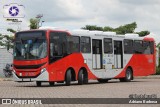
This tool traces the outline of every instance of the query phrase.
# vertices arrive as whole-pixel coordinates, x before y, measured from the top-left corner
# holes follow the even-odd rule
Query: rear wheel
[[[120,81],[123,82],[130,82],[131,81],[133,77],[133,73],[131,69],[129,68],[127,68],[126,73],[124,78],[120,78]]]
[[[55,82],[49,82],[50,87],[51,86],[54,86]]]
[[[80,85],[89,83],[88,82],[88,76],[87,72],[82,69],[81,69],[78,74],[78,84]]]
[[[97,79],[99,83],[107,83],[108,81],[108,79]]]
[[[80,70],[78,74],[78,84],[81,85],[82,85],[84,81],[84,77],[83,70]]]
[[[71,70],[67,70],[65,77],[65,82],[66,86],[69,86],[71,82]]]
[[[40,87],[41,85],[41,81],[36,81],[36,85]]]

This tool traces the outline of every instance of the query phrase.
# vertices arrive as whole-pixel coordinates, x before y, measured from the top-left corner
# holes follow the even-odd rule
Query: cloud
[[[26,17],[23,19],[23,23],[21,25],[21,29],[28,29],[29,23],[29,19],[32,18],[36,17],[37,14],[44,14],[42,20],[46,21],[42,24],[45,26],[57,26],[64,27],[68,29],[75,29],[83,27],[88,24],[101,26],[105,26],[118,27],[118,26],[130,23],[134,21],[138,23],[138,27],[135,31],[148,30],[158,35],[160,35],[159,24],[160,26],[160,20],[159,22],[160,16],[159,12],[160,8],[160,1],[158,0],[138,0],[140,1],[134,0],[82,0],[66,0],[68,1],[60,0],[28,0],[15,0],[14,2],[21,4],[25,6],[25,13]],[[4,20],[0,24],[0,28],[3,26],[8,26],[1,14],[0,20]],[[1,0],[4,2],[0,3],[1,9],[4,4],[11,3],[11,1]]]
[[[159,36],[156,34],[151,32],[150,35],[146,35],[149,37],[155,38],[154,39],[157,46],[159,42],[160,44],[160,36]]]

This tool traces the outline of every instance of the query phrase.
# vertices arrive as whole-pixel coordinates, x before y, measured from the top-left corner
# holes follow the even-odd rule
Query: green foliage
[[[133,22],[133,23],[122,25],[124,26],[120,26],[116,28],[113,28],[109,26],[101,27],[94,25],[87,25],[84,27],[82,27],[82,29],[91,30],[106,31],[112,31],[117,33],[118,34],[134,33],[138,33],[140,36],[144,36],[149,34],[151,32],[148,31],[134,32],[137,27],[137,26],[136,22]]]
[[[150,34],[150,32],[146,30],[146,31],[137,32],[138,35],[139,33],[139,36],[142,36],[140,37],[145,36]]]
[[[30,26],[29,24],[30,29],[37,29],[38,24],[37,26],[38,23],[38,19],[31,18],[30,21]]]
[[[106,26],[103,28],[103,31],[114,31],[114,29],[112,27]]]
[[[156,67],[156,75],[160,75],[160,67]]]
[[[5,46],[6,48],[8,44],[10,47],[11,48],[13,48],[13,42],[14,36],[12,35],[4,35],[0,34],[0,46]],[[12,33],[16,33],[16,31],[10,28],[9,28],[6,30]]]
[[[9,28],[6,30],[12,33],[16,33],[16,31],[10,28]]]
[[[87,25],[81,29],[92,30],[96,30],[103,31],[103,28],[101,27],[99,27],[95,25]]]
[[[160,48],[160,43],[158,43],[158,45],[156,47]]]

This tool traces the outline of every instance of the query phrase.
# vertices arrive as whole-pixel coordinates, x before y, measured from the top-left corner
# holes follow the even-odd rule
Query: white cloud
[[[18,0],[12,1],[2,0],[0,3],[1,8],[0,12],[3,12],[2,9],[3,5],[9,3],[13,2],[21,4],[25,6],[25,13],[26,17],[23,19],[23,23],[21,25],[21,29],[28,29],[29,24],[29,20],[30,18],[34,18],[37,14],[43,14],[43,18],[41,19],[45,21],[42,25],[51,26],[58,26],[70,29],[75,29],[83,27],[87,24],[102,26],[108,26],[117,27],[117,26],[129,23],[136,21],[138,25],[138,27],[135,31],[148,30],[158,35],[160,35],[159,24],[160,26],[160,20],[159,22],[160,16],[159,12],[160,10],[160,1],[158,0],[138,0],[140,1],[134,0],[65,0],[67,1],[61,0],[29,0]],[[2,16],[3,13],[0,16],[0,28],[4,26],[7,27],[12,27],[7,24],[5,20]],[[13,28],[17,28],[17,26],[13,26]]]
[[[158,35],[154,33],[149,33],[151,34],[146,36],[150,37],[154,38],[154,39],[156,43],[157,46],[159,42],[160,44],[160,36],[158,36]]]

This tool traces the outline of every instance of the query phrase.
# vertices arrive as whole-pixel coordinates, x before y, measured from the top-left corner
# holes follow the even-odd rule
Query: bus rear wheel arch
[[[128,67],[125,72],[125,77],[123,78],[118,79],[121,81],[119,82],[131,82],[129,81],[133,80],[133,71],[131,67]]]
[[[86,69],[85,68],[81,68],[78,73],[78,84],[80,85],[89,83],[88,82],[88,74]]]

